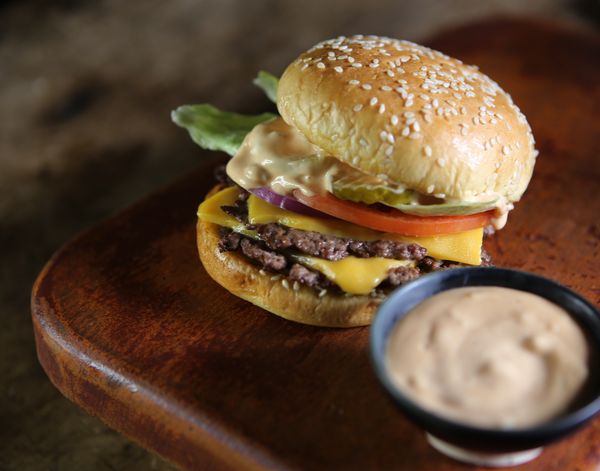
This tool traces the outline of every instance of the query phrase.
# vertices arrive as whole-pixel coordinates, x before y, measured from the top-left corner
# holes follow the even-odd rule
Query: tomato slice
[[[493,210],[469,215],[447,216],[433,216],[423,217],[406,214],[392,208],[388,211],[380,211],[367,205],[340,199],[328,193],[320,195],[308,196],[298,190],[294,190],[293,196],[302,203],[310,207],[330,215],[358,225],[380,231],[413,236],[431,236],[462,232],[484,226],[489,223]]]

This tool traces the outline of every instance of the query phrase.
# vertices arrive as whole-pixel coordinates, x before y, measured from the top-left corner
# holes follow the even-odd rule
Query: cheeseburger
[[[232,156],[226,167],[226,177],[209,194],[198,210],[197,242],[200,258],[210,277],[232,293],[286,319],[313,325],[345,327],[369,324],[378,305],[393,288],[428,272],[459,266],[487,264],[489,260],[482,248],[484,229],[502,229],[514,202],[519,201],[529,182],[535,162],[534,139],[526,119],[509,96],[496,83],[473,66],[412,42],[361,35],[324,41],[303,54],[287,67],[280,80],[262,71],[255,81],[276,103],[279,114],[243,115],[220,111],[209,105],[187,105],[174,110],[173,121],[188,129],[194,141],[206,148],[225,151]]]

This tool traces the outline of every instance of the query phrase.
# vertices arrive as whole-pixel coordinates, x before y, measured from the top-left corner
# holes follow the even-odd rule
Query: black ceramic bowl
[[[469,286],[496,286],[516,289],[536,294],[564,308],[583,329],[595,355],[590,371],[598,371],[598,358],[600,351],[600,312],[591,304],[579,295],[558,283],[531,273],[499,268],[461,268],[426,275],[398,289],[380,306],[371,329],[371,355],[377,376],[402,412],[426,431],[431,444],[439,450],[452,456],[452,452],[441,448],[457,448],[454,458],[462,459],[459,450],[470,450],[483,454],[513,453],[525,450],[538,451],[530,459],[539,453],[539,447],[568,434],[584,424],[600,411],[600,373],[590,379],[584,398],[578,407],[554,420],[537,426],[509,430],[480,428],[456,422],[425,410],[402,393],[392,382],[389,376],[385,361],[386,346],[389,334],[396,323],[414,307],[436,293],[454,288]],[[500,461],[500,464],[517,464],[512,462]],[[487,465],[485,460],[473,460]]]

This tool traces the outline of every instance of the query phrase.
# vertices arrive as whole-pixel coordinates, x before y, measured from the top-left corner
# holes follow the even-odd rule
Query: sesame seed
[[[428,95],[426,94],[422,94],[418,96],[425,101],[429,101],[430,99]]]
[[[419,133],[415,132],[414,132],[409,135],[410,140],[411,139],[418,139],[422,136]]]
[[[398,116],[396,115],[392,115],[391,120],[391,124],[395,126],[398,124],[399,120]]]
[[[346,55],[341,55],[336,58],[339,60],[344,60],[348,58],[348,56]]]
[[[392,89],[392,88],[386,85],[385,85],[381,87],[381,90],[384,91],[391,91]]]
[[[352,63],[352,67],[357,68],[361,68],[362,66],[362,64],[360,63]]]
[[[381,114],[383,114],[385,111],[385,104],[381,103],[383,104],[380,104],[378,112]]]
[[[349,63],[351,63],[351,64],[355,62],[355,59],[352,57],[350,56],[347,58]]]
[[[393,134],[389,133],[387,135],[387,140],[390,144],[394,144],[395,143],[395,139]]]
[[[508,155],[510,151],[508,146],[506,145],[505,144],[502,148],[502,152],[504,155]]]
[[[265,273],[264,269],[260,269],[259,272],[261,275],[266,275],[266,271]]]
[[[389,134],[385,131],[381,131],[380,136],[381,139],[385,141],[386,139],[387,141],[387,135]]]
[[[306,63],[301,67],[302,72],[303,71],[307,68],[310,66],[308,65],[310,64]]]
[[[376,105],[378,101],[377,97],[372,97],[369,103],[372,106]]]
[[[425,114],[424,115],[424,119],[427,123],[431,123],[433,120],[432,115],[427,113]]]
[[[278,281],[281,277],[281,275],[273,275],[275,276],[271,276],[270,280],[273,281]]]
[[[353,111],[356,112],[358,112],[362,110],[363,106],[362,104],[357,104],[353,107]]]
[[[328,56],[333,57],[335,56],[335,53],[332,51],[328,51]]]
[[[436,162],[439,166],[443,168],[444,167],[446,163],[445,159],[441,158],[438,158],[436,161]]]
[[[365,83],[366,84],[361,85],[361,89],[362,88],[365,90],[371,90],[372,88],[373,87],[369,84]]]
[[[386,72],[386,74],[390,77],[394,77],[395,75],[395,74],[392,70],[388,69]]]
[[[320,298],[325,296],[327,294],[327,290],[326,289],[322,289],[319,293],[318,295]]]
[[[293,289],[294,291],[298,291],[300,287],[299,283],[297,282],[299,281],[294,281],[293,285]]]
[[[317,65],[318,68],[321,69],[325,69],[326,67],[324,63],[320,62],[318,62]]]
[[[337,67],[334,67],[334,69],[337,73],[341,73],[343,72],[343,68],[339,66],[335,66]]]
[[[348,82],[348,83],[352,85],[359,85],[360,83],[361,82],[355,79],[353,79]]]
[[[391,145],[386,149],[385,155],[389,157],[393,154],[394,147]]]
[[[410,59],[410,57],[408,56],[402,56],[399,58],[400,62],[404,63],[409,61]]]
[[[428,145],[427,144],[424,148],[424,152],[426,156],[430,157],[432,154],[432,150],[430,146]]]
[[[410,132],[410,129],[407,125],[402,131],[401,135],[405,137],[409,136]]]
[[[418,122],[414,122],[413,125],[413,129],[415,132],[419,132],[420,130],[420,126]]]
[[[472,119],[474,125],[476,125],[480,124],[480,120],[478,116],[474,116]]]
[[[433,192],[435,189],[434,185],[432,184],[428,186],[426,190],[429,194],[433,193]]]
[[[281,282],[282,286],[286,289],[289,289],[289,283],[287,279],[282,279]]]

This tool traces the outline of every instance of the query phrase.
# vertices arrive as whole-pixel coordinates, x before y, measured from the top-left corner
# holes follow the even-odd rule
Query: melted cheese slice
[[[424,237],[414,237],[376,231],[361,227],[357,225],[338,220],[317,218],[296,213],[272,205],[251,194],[248,201],[248,216],[250,224],[265,224],[274,222],[290,227],[303,230],[319,232],[324,234],[367,241],[385,239],[417,244],[427,249],[428,255],[437,259],[453,261],[473,265],[480,265],[483,234],[483,227],[459,233]]]
[[[316,270],[320,272],[337,285],[344,291],[351,294],[362,295],[368,294],[383,281],[387,278],[389,269],[403,266],[414,266],[414,262],[406,260],[398,260],[375,257],[371,258],[359,258],[351,256],[346,257],[338,261],[331,261],[311,256],[297,255],[292,257],[300,263],[308,267]]]
[[[224,212],[220,206],[233,206],[240,192],[237,187],[228,187],[206,199],[201,203],[198,209],[197,214],[200,220],[208,222],[229,228],[236,232],[240,233],[256,239],[256,232],[251,230],[246,229],[245,225],[232,216]]]
[[[441,259],[452,260],[476,265],[480,263],[480,255],[482,236],[482,229],[449,235],[428,237],[408,237],[374,231],[341,221],[320,219],[302,215],[281,209],[251,195],[248,202],[249,222],[255,224],[264,224],[273,222],[299,229],[319,232],[335,236],[365,240],[390,239],[416,243],[426,248],[430,256]],[[350,256],[338,261],[330,261],[311,256],[292,254],[294,260],[320,272],[346,292],[359,295],[368,294],[385,279],[390,269],[401,266],[414,266],[414,262],[406,260],[399,260],[376,257],[368,258],[359,258]],[[202,220],[226,227],[253,238],[257,238],[256,232],[247,229],[236,219],[221,210],[221,206],[229,206],[234,204],[239,193],[236,187],[229,187],[206,199],[198,208],[198,217]]]

